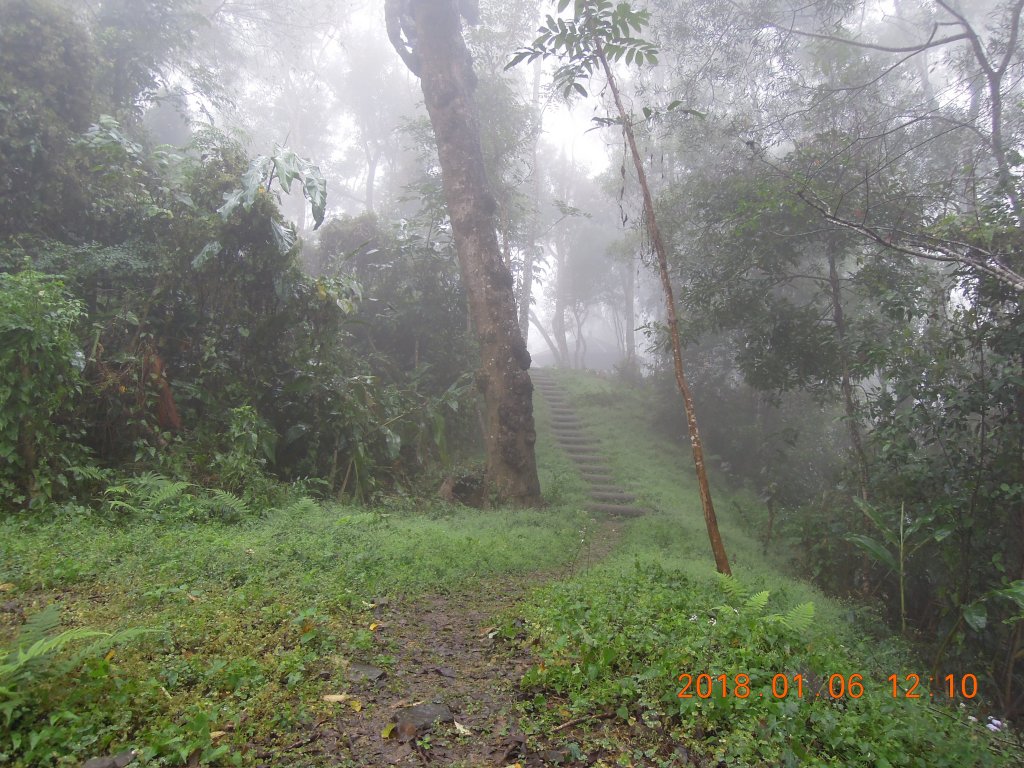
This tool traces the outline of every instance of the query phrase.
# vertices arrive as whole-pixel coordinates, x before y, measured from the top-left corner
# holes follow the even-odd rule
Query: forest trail
[[[584,508],[594,514],[622,517],[635,517],[644,514],[645,510],[635,505],[636,497],[615,483],[611,468],[606,465],[605,458],[600,451],[602,441],[589,435],[567,397],[564,389],[547,369],[536,369],[532,374],[535,390],[542,394],[549,407],[551,430],[557,444],[573,461],[587,484],[591,501]]]
[[[550,581],[565,578],[605,558],[618,544],[622,518],[643,515],[644,510],[634,505],[635,497],[616,484],[600,452],[601,440],[588,436],[563,389],[548,372],[534,372],[534,383],[549,407],[551,431],[557,445],[572,459],[589,488],[590,501],[584,508],[596,517],[581,536],[581,549],[575,560],[559,572],[537,572],[495,580],[452,594],[434,594],[406,601],[383,599],[374,603],[372,621],[375,650],[366,656],[389,659],[390,663],[377,667],[351,659],[338,686],[338,716],[318,724],[283,751],[278,747],[263,754],[344,766],[506,766],[516,764],[529,768],[565,763],[569,755],[550,750],[529,753],[525,734],[519,728],[516,707],[518,681],[534,661],[522,647],[499,641],[495,622],[512,615],[516,605],[534,589]]]

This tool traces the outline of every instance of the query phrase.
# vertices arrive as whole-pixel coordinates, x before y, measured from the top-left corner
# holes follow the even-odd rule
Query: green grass
[[[204,765],[253,765],[264,761],[249,744],[269,750],[331,713],[321,698],[346,659],[391,663],[371,628],[375,597],[472,590],[477,584],[500,583],[511,574],[544,573],[554,580],[528,596],[504,624],[509,642],[523,642],[540,662],[523,678],[523,726],[535,741],[549,740],[575,754],[603,755],[604,765],[682,766],[679,749],[733,766],[821,765],[884,766],[1020,765],[1020,753],[998,755],[992,735],[966,716],[984,717],[983,705],[893,699],[886,677],[926,671],[889,629],[862,607],[829,599],[780,568],[794,557],[778,542],[764,555],[753,500],[713,482],[722,534],[738,579],[724,586],[715,572],[687,450],[653,435],[644,391],[590,376],[559,374],[593,433],[601,438],[619,484],[634,490],[652,513],[619,526],[620,544],[602,564],[569,579],[558,579],[581,554],[580,530],[594,530],[583,508],[586,484],[549,436],[546,407],[538,403],[538,456],[543,488],[552,506],[539,511],[480,511],[409,499],[387,499],[372,509],[300,501],[232,524],[210,521],[211,502],[200,495],[162,493],[151,509],[126,490],[119,495],[141,510],[120,521],[83,514],[51,519],[9,517],[0,522],[0,599],[31,617],[52,601],[62,606],[62,630],[87,627],[111,633],[136,627],[158,630],[92,654],[83,663],[63,672],[55,654],[20,667],[19,698],[0,698],[0,765],[77,766],[86,758],[136,746],[146,766],[180,766],[196,755]],[[680,674],[726,675],[731,691],[739,674],[750,677],[751,697],[678,698]],[[861,675],[863,698],[814,699],[830,674]],[[771,681],[781,673],[793,687],[801,674],[810,700],[771,697]],[[9,610],[0,613],[0,649],[11,644],[21,620]],[[572,719],[601,716],[551,736],[553,728]]]
[[[1018,765],[1023,753],[1003,744],[968,715],[980,716],[979,702],[943,701],[917,700],[893,699],[888,675],[929,672],[870,610],[827,598],[811,586],[785,574],[778,565],[793,558],[780,544],[766,556],[757,532],[748,531],[749,519],[736,513],[737,506],[752,507],[750,496],[714,486],[720,528],[737,579],[724,585],[715,570],[697,492],[689,450],[652,435],[643,389],[620,389],[612,381],[560,371],[559,379],[571,393],[581,419],[601,438],[618,482],[634,490],[653,513],[628,525],[620,549],[599,567],[576,579],[549,585],[525,602],[517,617],[526,621],[525,643],[542,659],[524,678],[526,725],[540,737],[567,720],[603,712],[613,715],[615,737],[595,726],[588,746],[617,753],[620,765],[677,765],[665,744],[677,744],[731,766],[792,765],[919,766]],[[679,674],[727,676],[729,692],[740,674],[748,676],[752,695],[679,698]],[[829,696],[827,685],[832,674],[842,675],[844,686],[858,673],[865,692],[857,699]],[[795,690],[797,674],[807,689],[804,698],[772,696],[771,682],[780,673]],[[571,751],[587,752],[588,743],[567,732],[562,742]],[[509,637],[521,636],[518,622],[506,624]],[[806,603],[813,603],[813,619],[799,616]]]
[[[265,518],[233,525],[175,520],[110,523],[88,516],[48,522],[10,518],[0,524],[0,583],[6,584],[3,599],[16,599],[29,615],[51,600],[61,604],[65,628],[85,626],[110,631],[138,626],[162,630],[88,663],[71,677],[37,673],[29,700],[20,707],[8,729],[0,718],[0,764],[15,766],[79,765],[83,759],[136,744],[147,765],[181,765],[196,749],[208,764],[252,764],[252,757],[230,748],[314,721],[324,687],[316,675],[348,658],[372,658],[376,648],[367,607],[375,597],[470,589],[482,580],[566,565],[578,550],[578,514],[562,506],[541,511],[482,511],[436,505],[409,508],[397,502],[375,511],[302,502],[269,513]],[[209,732],[232,729],[235,733],[214,743]]]

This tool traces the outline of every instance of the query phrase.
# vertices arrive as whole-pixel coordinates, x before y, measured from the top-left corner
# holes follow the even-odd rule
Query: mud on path
[[[426,596],[407,600],[381,600],[363,616],[374,625],[375,648],[362,659],[350,658],[330,672],[328,688],[337,690],[334,716],[320,721],[305,733],[295,733],[295,742],[260,752],[260,766],[449,766],[473,768],[519,764],[526,768],[550,765],[557,756],[544,752],[529,754],[524,736],[517,723],[518,681],[533,662],[526,651],[497,639],[494,624],[534,588],[581,571],[613,550],[622,524],[616,520],[597,522],[592,545],[582,550],[575,563],[562,572],[519,575],[479,585],[458,594]]]

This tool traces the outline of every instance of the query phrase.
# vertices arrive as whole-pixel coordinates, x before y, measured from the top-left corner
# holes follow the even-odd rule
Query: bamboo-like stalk
[[[595,51],[603,69],[625,132],[643,196],[647,228],[657,256],[667,313],[667,322],[672,348],[676,382],[684,403],[700,497],[707,529],[718,572],[731,576],[730,565],[719,530],[708,482],[701,439],[692,396],[684,370],[678,326],[678,319],[667,261],[667,252],[656,219],[652,197],[643,164],[630,123],[600,39],[594,37]]]

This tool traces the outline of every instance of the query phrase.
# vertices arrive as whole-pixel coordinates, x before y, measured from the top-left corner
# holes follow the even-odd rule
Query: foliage
[[[295,181],[299,182],[304,196],[311,206],[316,230],[323,223],[326,206],[326,182],[318,167],[286,147],[276,146],[273,155],[255,157],[242,178],[242,186],[224,195],[224,204],[217,210],[223,219],[228,220],[239,206],[247,211],[251,209],[258,195],[268,193],[276,179],[284,192],[289,193]],[[290,252],[296,243],[296,235],[293,229],[288,229],[274,220],[271,225],[275,241],[282,254]],[[204,247],[193,263],[194,268],[201,266],[209,255],[220,250],[220,243],[215,241]]]
[[[556,714],[563,700],[573,716],[612,712],[624,727],[662,731],[697,754],[732,765],[776,765],[839,764],[847,766],[908,765],[1012,765],[1013,756],[1003,754],[987,732],[953,710],[947,713],[892,698],[886,678],[892,672],[865,647],[849,651],[830,630],[814,624],[813,604],[798,604],[783,613],[766,613],[771,594],[764,590],[751,594],[734,580],[721,579],[725,599],[677,572],[638,563],[632,569],[599,571],[578,581],[555,585],[538,594],[525,611],[525,643],[536,647],[541,660],[522,680],[532,726],[544,733],[566,714]],[[702,674],[710,675],[712,696],[701,696],[691,682]],[[506,624],[506,636],[516,636],[516,625]],[[837,673],[843,677],[843,695],[835,695],[838,690]],[[777,676],[785,675],[786,694]],[[724,675],[727,695],[721,695]]]
[[[0,231],[6,239],[16,234],[75,230],[86,204],[82,181],[73,150],[73,138],[92,121],[99,99],[96,90],[97,54],[89,35],[59,3],[39,0],[4,0],[0,5],[0,81],[0,150],[5,170],[0,181]]]
[[[648,10],[634,10],[627,2],[614,3],[610,0],[559,0],[557,8],[559,15],[573,5],[573,16],[569,20],[548,15],[532,46],[518,50],[506,68],[512,68],[521,62],[554,55],[569,60],[558,68],[554,76],[554,84],[567,98],[574,93],[587,96],[587,88],[579,81],[588,79],[600,69],[600,55],[604,56],[610,63],[624,60],[626,64],[658,64],[657,48],[648,41],[632,36],[633,31],[638,34],[649,24],[650,15]]]
[[[149,766],[181,766],[194,754],[203,764],[255,766],[266,759],[256,756],[266,749],[272,762],[285,764],[296,756],[285,751],[295,732],[331,715],[321,696],[335,691],[347,658],[378,662],[380,633],[369,632],[374,599],[471,588],[488,580],[504,584],[511,574],[564,567],[576,549],[576,509],[571,506],[535,511],[479,511],[412,499],[398,499],[374,511],[295,498],[264,515],[228,525],[199,513],[202,497],[213,494],[153,476],[131,480],[106,501],[127,500],[139,513],[119,512],[109,520],[89,515],[12,517],[0,521],[0,583],[17,585],[3,596],[29,605],[59,590],[65,613],[78,623],[111,632],[125,621],[167,629],[145,643],[88,653],[83,665],[68,669],[60,658],[50,674],[35,673],[10,729],[0,716],[0,761],[15,768],[59,765],[63,754],[82,760],[135,747]],[[196,509],[193,515],[171,514],[178,507]]]
[[[79,669],[87,660],[97,658],[113,646],[124,644],[155,630],[130,629],[112,633],[84,628],[71,629],[55,634],[60,622],[60,611],[54,603],[27,619],[14,642],[8,648],[0,648],[0,712],[5,717],[0,732],[0,756],[9,748],[19,752],[23,748],[21,731],[27,727],[36,728],[32,721],[32,709],[41,705],[34,696],[42,681],[51,676],[68,674]],[[29,730],[25,746],[28,754],[45,755],[44,750],[52,746],[46,742],[47,728],[43,726],[38,730]],[[66,657],[59,665],[55,661],[64,649],[85,640],[94,641]]]
[[[151,471],[126,479],[123,483],[109,485],[104,493],[105,501],[103,507],[107,517],[113,520],[134,519],[144,517],[160,520],[165,519],[195,520],[199,521],[216,520],[227,523],[234,523],[251,518],[254,514],[250,503],[230,491],[219,488],[203,489],[185,481],[173,481]],[[259,472],[251,477],[251,483],[246,489],[245,496],[252,499],[258,490],[262,490]]]
[[[31,270],[14,274],[0,274],[0,457],[3,461],[0,471],[0,504],[34,506],[68,491],[74,483],[76,473],[83,474],[86,455],[79,441],[80,435],[72,415],[82,387],[80,372],[84,360],[73,331],[82,313],[82,304],[69,296],[61,281]]]

